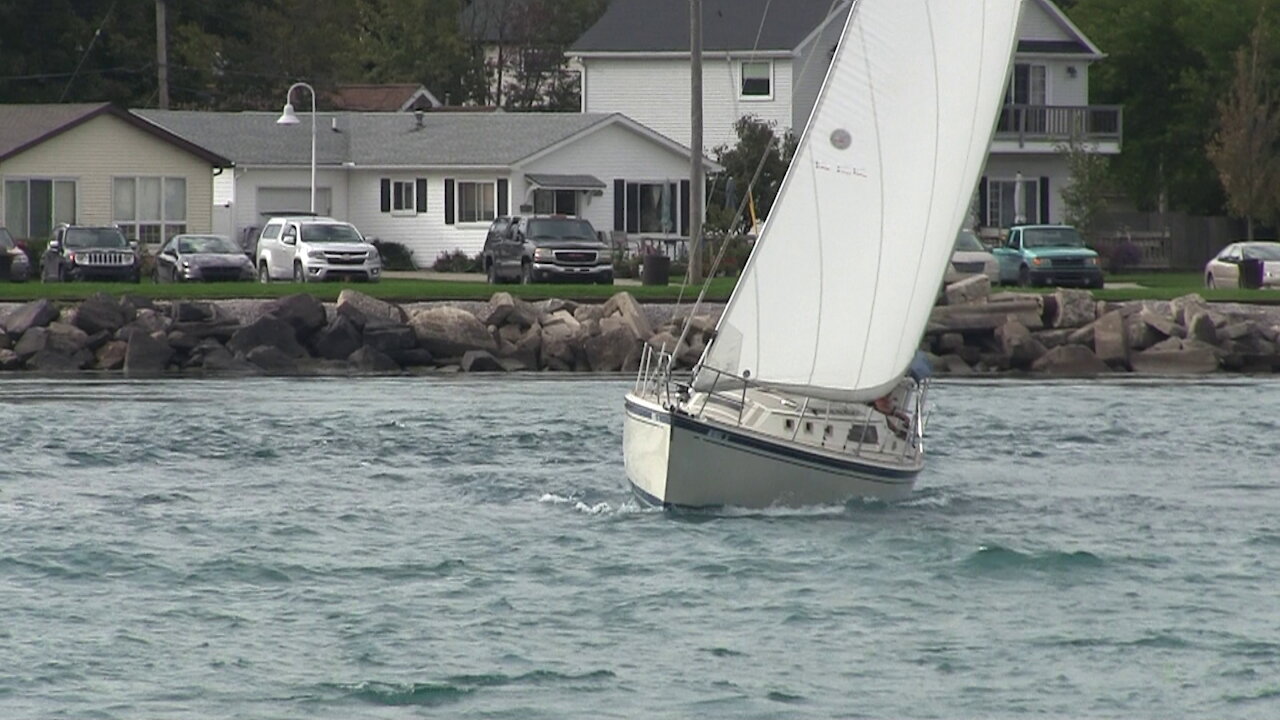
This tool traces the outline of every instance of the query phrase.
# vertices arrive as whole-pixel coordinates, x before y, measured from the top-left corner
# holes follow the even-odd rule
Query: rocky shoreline
[[[156,301],[128,294],[118,298],[101,292],[77,304],[40,300],[21,305],[0,306],[0,371],[61,374],[85,372],[119,373],[126,377],[187,376],[314,375],[540,371],[635,372],[645,344],[671,350],[681,329],[671,306],[642,305],[624,291],[599,304],[580,304],[567,300],[525,301],[497,292],[488,302],[417,303],[401,305],[382,301],[353,290],[343,290],[336,303],[322,303],[307,293],[274,300]],[[695,317],[677,364],[688,368],[698,359],[719,314]]]
[[[307,293],[272,300],[154,301],[136,296],[97,294],[78,304],[41,300],[21,305],[0,305],[0,371],[28,374],[106,373],[134,377],[181,376],[334,375],[483,372],[636,372],[645,346],[673,349],[690,306],[642,305],[624,291],[597,305],[557,299],[529,302],[498,292],[488,302],[388,303],[353,290],[343,290],[336,303],[322,303]],[[987,278],[975,275],[948,286],[933,311],[922,346],[938,375],[965,376],[1014,372],[1053,377],[1090,377],[1107,374],[1192,375],[1220,372],[1272,373],[1280,367],[1280,308],[1235,304],[1209,304],[1196,294],[1169,301],[1099,302],[1084,290],[1059,290],[1051,294],[991,293]],[[723,305],[713,304],[691,320],[689,334],[676,353],[676,368],[693,367],[711,337]]]

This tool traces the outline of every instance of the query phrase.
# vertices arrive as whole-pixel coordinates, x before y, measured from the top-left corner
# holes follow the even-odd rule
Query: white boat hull
[[[890,466],[801,446],[671,412],[651,400],[628,393],[624,426],[624,461],[631,486],[640,498],[656,506],[693,508],[727,506],[750,508],[841,504],[857,497],[891,501],[909,497],[921,464]]]

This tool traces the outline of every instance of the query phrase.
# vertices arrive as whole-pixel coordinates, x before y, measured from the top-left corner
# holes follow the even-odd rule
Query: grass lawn
[[[1091,291],[1096,299],[1111,301],[1149,300],[1169,300],[1189,294],[1199,294],[1209,302],[1236,302],[1260,304],[1280,304],[1280,290],[1265,290],[1230,288],[1209,289],[1205,287],[1202,275],[1198,272],[1147,272],[1143,273],[1107,274],[1105,278],[1108,288]],[[1055,288],[1011,288],[999,288],[995,291],[1053,293]],[[1127,287],[1112,287],[1120,283]]]
[[[267,285],[249,282],[202,283],[193,284],[113,283],[0,283],[0,302],[21,302],[42,298],[61,300],[81,300],[98,291],[116,295],[128,293],[159,299],[209,299],[274,298],[302,292],[310,293],[322,300],[333,301],[343,289],[350,288],[384,300],[399,302],[446,300],[488,300],[495,292],[504,291],[528,300],[538,300],[552,297],[586,302],[601,301],[624,289],[642,302],[674,302],[680,294],[680,286],[676,284],[665,286],[615,286],[575,284],[544,284],[491,286],[484,283],[468,282],[393,279],[374,283],[320,283],[314,284],[274,283]],[[726,301],[735,283],[735,278],[716,278],[711,283],[707,296],[710,301]],[[683,300],[690,302],[697,296],[697,288],[686,288]]]

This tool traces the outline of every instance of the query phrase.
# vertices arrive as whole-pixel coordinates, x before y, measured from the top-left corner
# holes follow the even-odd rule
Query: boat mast
[[[701,242],[703,215],[703,184],[701,179],[703,174],[703,93],[701,12],[703,0],[690,0],[691,101],[690,113],[691,121],[690,147],[691,155],[689,211],[689,236],[688,282],[695,284],[702,282],[701,253]]]

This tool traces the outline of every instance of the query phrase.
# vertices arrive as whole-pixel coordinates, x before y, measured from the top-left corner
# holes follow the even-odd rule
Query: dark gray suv
[[[517,281],[523,283],[580,281],[613,284],[612,257],[608,246],[599,240],[590,222],[581,218],[562,216],[514,216],[497,218],[488,231],[483,252],[483,261],[489,284]]]
[[[128,240],[118,228],[111,226],[100,227],[73,225],[61,225],[56,228],[42,259],[42,281],[47,282],[62,282],[76,280],[119,280],[137,283],[141,278],[141,260],[136,243]]]

